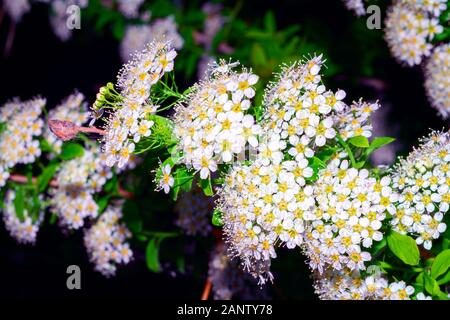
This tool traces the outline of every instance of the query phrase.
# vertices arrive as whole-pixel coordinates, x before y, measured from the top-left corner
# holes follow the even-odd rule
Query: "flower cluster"
[[[270,274],[258,274],[266,272],[271,258],[276,257],[275,249],[276,245],[285,245],[291,249],[304,243],[305,219],[314,218],[313,214],[307,214],[315,204],[314,189],[306,183],[311,180],[314,173],[313,160],[316,151],[322,147],[340,131],[344,140],[358,133],[363,128],[369,132],[366,136],[370,136],[370,127],[364,126],[370,114],[377,107],[360,102],[348,107],[342,100],[346,93],[339,89],[336,93],[327,90],[321,82],[320,70],[323,63],[320,56],[284,68],[277,81],[266,90],[264,105],[268,107],[263,116],[263,133],[255,160],[249,165],[234,166],[227,178],[224,186],[220,193],[219,209],[223,212],[224,229],[232,251],[241,258],[244,264],[251,272],[264,278]],[[348,126],[343,122],[344,118],[352,124]],[[368,109],[363,111],[357,108]]]
[[[338,159],[331,160],[326,169],[319,171],[319,178],[314,185],[313,195],[315,202],[313,209],[305,213],[307,222],[306,233],[305,252],[309,259],[309,266],[320,273],[329,266],[336,270],[346,268],[351,271],[356,270],[365,270],[365,262],[372,260],[368,249],[377,241],[382,240],[383,235],[380,230],[387,211],[391,214],[395,213],[395,203],[397,196],[390,186],[390,177],[384,177],[379,181],[369,175],[369,171],[365,169],[358,170],[354,168],[349,168],[349,161]]]
[[[397,211],[392,220],[393,229],[403,234],[407,233],[415,237],[417,245],[423,245],[426,250],[432,248],[432,241],[440,237],[447,227],[443,220],[444,214],[449,211],[450,195],[450,132],[443,133],[433,132],[430,137],[424,140],[422,145],[411,153],[406,159],[402,159],[392,175],[393,186],[399,193]]]
[[[421,63],[424,57],[430,55],[432,47],[431,41],[435,35],[442,32],[443,28],[439,23],[438,17],[446,8],[446,0],[431,0],[427,1],[415,0],[397,0],[388,11],[386,20],[385,37],[393,55],[397,60],[410,66]]]
[[[175,205],[174,211],[177,213],[177,219],[175,224],[183,230],[188,236],[194,236],[199,234],[206,237],[211,231],[211,218],[214,207],[213,199],[205,196],[199,187],[194,187],[191,191],[182,193],[179,197]]]
[[[450,114],[450,44],[443,44],[436,47],[425,65],[425,88],[430,102],[433,107],[438,110],[439,114],[444,118],[448,118]]]
[[[47,100],[40,98],[36,98],[23,102],[16,100],[6,103],[0,110],[0,146],[0,188],[4,185],[9,175],[8,170],[18,164],[26,164],[34,162],[36,158],[40,156],[41,152],[39,141],[34,139],[42,133],[44,123],[39,117]]]
[[[152,24],[138,25],[128,25],[125,34],[120,46],[120,53],[123,61],[127,61],[132,54],[145,48],[145,44],[151,42],[164,40],[170,43],[174,49],[180,50],[183,46],[184,40],[178,32],[176,23],[173,16],[169,16],[165,18],[156,19]]]
[[[122,216],[121,206],[109,206],[102,214],[94,225],[85,231],[84,238],[84,242],[88,252],[90,260],[95,266],[95,270],[108,277],[114,275],[117,268],[117,264],[129,264],[133,254],[129,244],[125,241],[132,235],[123,223],[122,225],[119,221]]]
[[[51,211],[57,215],[59,219],[59,223],[62,227],[70,229],[78,229],[84,225],[84,218],[95,218],[98,213],[98,207],[93,197],[94,193],[99,191],[106,182],[112,175],[111,170],[104,165],[104,157],[96,152],[95,149],[90,150],[86,149],[82,157],[71,160],[63,163],[56,176],[57,187],[51,190]]]
[[[89,118],[89,112],[87,111],[86,104],[83,94],[76,91],[70,95],[62,101],[60,105],[49,111],[48,116],[49,119],[56,119],[64,121],[69,121],[73,123],[78,126],[86,123]],[[44,133],[44,137],[49,143],[53,149],[56,153],[60,153],[62,145],[62,140],[59,139],[47,128]]]
[[[16,209],[14,204],[15,194],[14,190],[7,190],[4,206],[1,210],[3,213],[3,219],[6,228],[12,237],[20,243],[27,244],[34,244],[36,240],[38,230],[43,218],[43,212],[38,213],[37,217],[31,217],[27,209],[23,210],[23,219],[19,218],[16,213]]]
[[[359,271],[351,271],[347,269],[339,270],[331,269],[327,269],[325,273],[316,277],[315,284],[315,290],[321,300],[410,300],[414,293],[414,288],[403,281],[395,282],[389,282],[381,272],[377,271],[362,277]],[[415,297],[418,299],[424,295],[420,293]],[[369,265],[369,269],[376,269],[377,267]]]
[[[170,44],[161,42],[155,42],[148,45],[146,49],[136,54],[133,59],[124,66],[119,75],[118,80],[118,86],[121,92],[116,97],[118,100],[113,108],[114,113],[110,115],[106,128],[106,134],[103,139],[103,150],[106,155],[106,164],[112,167],[117,161],[119,169],[126,164],[135,148],[135,143],[139,142],[142,137],[146,137],[150,135],[153,121],[148,120],[148,116],[156,111],[157,107],[153,105],[149,98],[151,88],[165,73],[173,70],[173,61],[176,55],[176,51],[172,50]]]
[[[174,118],[175,126],[174,130],[179,142],[179,150],[183,152],[182,162],[189,168],[193,167],[200,175],[202,179],[208,178],[211,172],[215,172],[219,163],[231,163],[235,156],[244,152],[248,142],[253,148],[258,145],[257,136],[260,132],[260,126],[255,123],[255,119],[248,112],[251,106],[251,100],[255,94],[254,86],[259,78],[244,68],[239,72],[233,71],[232,67],[238,63],[226,64],[223,60],[220,64],[213,67],[210,77],[196,85],[183,103],[177,106]]]

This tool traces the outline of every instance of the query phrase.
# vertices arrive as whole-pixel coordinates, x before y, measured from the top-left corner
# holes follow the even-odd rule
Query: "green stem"
[[[347,153],[350,158],[352,165],[352,167],[356,167],[356,162],[353,153],[348,145],[342,138],[338,133],[336,136],[336,137],[341,146],[342,146]]]

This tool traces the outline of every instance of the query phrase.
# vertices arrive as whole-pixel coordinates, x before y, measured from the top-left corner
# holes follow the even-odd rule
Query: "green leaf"
[[[276,24],[275,17],[272,11],[269,11],[265,14],[264,19],[264,26],[266,30],[267,31],[271,33],[275,32],[276,30]]]
[[[71,160],[75,158],[80,157],[84,155],[84,148],[79,144],[71,142],[63,144],[62,149],[60,156],[61,159],[66,161]]]
[[[52,213],[49,220],[50,225],[54,225],[57,221],[58,220],[58,216],[56,214]]]
[[[50,164],[52,165],[47,166],[37,178],[37,186],[39,193],[42,193],[47,187],[50,181],[56,172],[58,168],[59,164]]]
[[[444,274],[450,267],[450,249],[448,249],[443,251],[438,255],[437,255],[431,267],[431,276],[433,279],[437,279],[440,275]]]
[[[410,237],[406,235],[403,235],[397,232],[393,231],[388,235],[387,240],[389,249],[401,260],[406,264],[414,266],[418,264],[420,259],[420,255],[419,250],[415,241]]]
[[[159,260],[159,247],[160,243],[159,239],[155,238],[152,238],[148,243],[146,249],[146,260],[147,266],[151,271],[156,272],[160,272],[161,268]]]
[[[369,141],[366,137],[362,136],[357,136],[349,138],[347,142],[353,145],[354,146],[361,148],[367,148],[370,146]]]
[[[143,227],[143,223],[141,217],[139,213],[139,208],[136,203],[137,202],[131,201],[126,201],[123,206],[122,210],[124,214],[123,219],[127,226],[133,234],[136,234],[141,232]]]
[[[424,286],[426,291],[430,294],[434,296],[439,294],[440,293],[440,289],[435,279],[431,278],[427,273],[424,273],[424,279],[423,277],[424,282]]]
[[[201,187],[203,191],[206,196],[213,196],[213,191],[211,183],[211,179],[210,176],[206,179],[200,179],[200,187]]]
[[[450,269],[447,273],[438,280],[437,279],[437,283],[440,285],[443,285],[449,283],[450,281]]]
[[[251,58],[252,64],[255,66],[263,66],[267,64],[267,59],[264,50],[259,43],[255,42],[252,47]]]
[[[15,209],[16,214],[20,221],[23,222],[25,221],[24,212],[25,208],[24,189],[22,186],[17,186],[15,190],[15,197],[13,201]]]
[[[97,201],[98,208],[98,212],[99,214],[103,213],[107,206],[109,202],[110,196],[111,195],[107,195],[101,198]]]
[[[219,227],[223,226],[223,222],[222,217],[223,214],[216,208],[213,213],[212,220],[212,224],[215,226]]]
[[[377,137],[371,142],[370,147],[372,149],[377,149],[381,147],[391,143],[395,141],[397,139],[390,137]]]

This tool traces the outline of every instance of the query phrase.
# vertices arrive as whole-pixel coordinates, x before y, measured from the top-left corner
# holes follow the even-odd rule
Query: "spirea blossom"
[[[129,245],[126,241],[131,238],[131,234],[125,225],[119,222],[122,217],[122,210],[121,206],[115,205],[109,205],[98,219],[93,226],[86,230],[84,236],[84,241],[90,260],[95,266],[95,270],[107,277],[115,275],[117,269],[117,265],[121,265],[128,264],[132,258],[133,253]]]
[[[14,100],[5,104],[0,110],[0,123],[4,127],[0,132],[0,171],[4,177],[8,170],[18,164],[28,164],[34,162],[36,158],[40,156],[41,152],[39,141],[35,138],[41,134],[43,130],[43,122],[40,118],[46,100],[41,98],[34,99],[22,102],[18,100]],[[2,184],[3,179],[0,179],[0,187]]]
[[[255,94],[254,86],[258,80],[257,76],[244,68],[238,73],[231,68],[237,64],[226,64],[222,61],[220,65],[215,66],[209,78],[195,85],[185,101],[177,106],[174,118],[175,125],[174,132],[179,140],[178,149],[183,152],[182,162],[189,168],[193,167],[199,173],[202,179],[209,177],[211,172],[215,172],[219,163],[231,163],[235,157],[243,152],[248,144],[255,148],[258,144],[257,136],[262,128],[255,123],[255,119],[248,112],[251,106],[251,100]]]
[[[443,219],[445,214],[449,211],[450,195],[450,133],[433,132],[429,138],[423,140],[423,144],[412,152],[395,167],[392,175],[393,187],[399,194],[397,209],[392,221],[393,229],[401,233],[410,235],[415,239],[417,244],[427,249],[432,248],[432,241],[439,238],[447,227]]]
[[[420,63],[426,57],[430,55],[432,47],[431,41],[435,35],[442,32],[443,28],[439,23],[439,15],[446,7],[446,0],[432,0],[428,1],[404,0],[397,0],[388,10],[385,25],[385,38],[390,48],[392,55],[400,62],[412,66]]]
[[[425,88],[430,102],[433,107],[438,110],[439,114],[445,119],[449,117],[450,113],[450,44],[443,44],[436,47],[431,55],[425,65]]]
[[[203,192],[199,187],[193,187],[191,191],[181,193],[176,202],[174,210],[177,215],[177,218],[175,224],[183,230],[187,235],[192,236],[200,235],[205,236],[209,234],[212,230],[211,223],[211,219],[214,208],[214,202],[211,197],[206,197]]]
[[[15,191],[11,190],[7,190],[3,208],[0,208],[0,212],[2,213],[6,229],[13,238],[20,243],[25,244],[33,244],[35,243],[40,224],[43,218],[43,212],[38,212],[33,218],[30,214],[27,209],[23,209],[23,221],[19,218],[16,212],[16,208],[14,204],[15,195]]]
[[[184,41],[180,34],[178,32],[178,27],[173,16],[169,16],[169,17],[157,19],[150,24],[140,25],[131,25],[127,26],[124,38],[122,40],[120,47],[120,53],[123,61],[127,61],[133,53],[145,49],[145,44],[155,41],[159,41],[163,40],[169,42],[174,49],[178,50],[183,47]]]
[[[57,215],[60,226],[64,228],[73,229],[78,229],[83,226],[85,218],[95,218],[98,214],[98,207],[93,197],[94,193],[98,192],[106,182],[112,175],[111,169],[104,165],[104,157],[100,156],[94,149],[90,150],[86,149],[83,156],[63,163],[56,176],[57,187],[51,189],[51,211]]]
[[[369,176],[369,171],[365,169],[358,170],[349,166],[349,161],[338,159],[331,160],[326,169],[319,171],[319,179],[314,183],[313,192],[315,203],[312,209],[305,213],[307,221],[305,251],[308,258],[310,267],[320,273],[329,266],[338,271],[346,267],[349,271],[366,269],[365,263],[371,260],[371,256],[368,251],[375,242],[382,240],[383,234],[380,229],[388,211],[391,215],[395,213],[395,203],[397,196],[390,186],[390,177],[385,177],[379,180]]]
[[[117,162],[119,169],[126,164],[135,148],[135,143],[139,142],[142,137],[148,137],[151,133],[151,128],[154,122],[149,120],[148,116],[156,111],[157,107],[152,104],[150,97],[150,90],[153,85],[157,83],[164,74],[173,70],[173,63],[176,53],[171,47],[169,43],[159,42],[154,42],[146,46],[144,50],[136,54],[133,59],[124,66],[119,75],[117,84],[120,90],[120,95],[119,100],[108,120],[106,128],[107,133],[103,138],[103,150],[106,155],[106,164],[111,167]]]
[[[86,104],[83,94],[76,91],[70,95],[66,98],[55,108],[50,110],[48,114],[48,119],[56,119],[64,121],[69,121],[73,123],[78,126],[80,126],[85,123],[86,123],[89,118],[89,112],[87,111]],[[47,128],[44,133],[44,137],[49,143],[56,153],[60,153],[62,145],[62,140],[58,138]]]

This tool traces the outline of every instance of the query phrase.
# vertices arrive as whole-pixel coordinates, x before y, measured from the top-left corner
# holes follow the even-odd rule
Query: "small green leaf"
[[[37,179],[37,183],[38,191],[41,193],[46,189],[50,181],[56,172],[58,168],[59,164],[52,164],[48,166],[47,166],[38,177]]]
[[[54,225],[57,221],[58,220],[58,216],[56,214],[52,213],[49,220],[50,225]]]
[[[24,212],[25,208],[24,189],[22,186],[17,186],[15,192],[15,197],[13,201],[15,209],[16,214],[20,221],[23,222],[25,221]]]
[[[444,274],[450,267],[450,249],[448,249],[443,251],[437,255],[431,267],[431,276],[433,279],[437,279],[440,275]]]
[[[397,232],[393,231],[387,237],[388,246],[393,253],[401,260],[406,264],[414,266],[418,264],[420,259],[420,255],[419,250],[415,241],[410,237],[406,235],[403,235]]]
[[[103,213],[107,206],[109,202],[110,196],[111,195],[107,195],[101,198],[97,201],[98,208],[98,212],[99,214]]]
[[[369,141],[366,137],[362,136],[356,136],[348,139],[348,143],[352,144],[354,146],[361,148],[367,148],[370,146]]]
[[[211,179],[210,176],[206,179],[200,179],[200,187],[201,187],[203,191],[206,196],[213,196],[213,191],[211,183]]]
[[[156,238],[152,238],[148,243],[146,249],[146,260],[147,266],[151,271],[156,272],[160,272],[161,268],[159,260],[159,240]]]
[[[252,47],[251,58],[252,64],[255,66],[262,66],[266,65],[267,61],[266,55],[263,48],[262,49],[261,45],[256,42],[255,42]]]
[[[439,285],[443,285],[449,283],[450,281],[450,269],[446,274],[439,279],[438,278],[437,282]]]
[[[423,277],[424,282],[424,286],[426,291],[430,294],[434,296],[439,294],[440,293],[440,289],[435,279],[431,278],[427,273],[424,273],[424,279]]]
[[[265,14],[264,19],[264,26],[266,30],[267,31],[272,33],[276,31],[276,24],[275,17],[272,11],[269,11]]]
[[[75,158],[80,157],[84,155],[84,148],[79,144],[71,142],[63,144],[61,153],[60,155],[61,159],[66,161],[71,160]]]
[[[391,143],[395,141],[397,139],[390,137],[377,137],[371,142],[370,147],[372,149],[377,149],[381,147]]]
[[[216,208],[213,213],[212,220],[212,224],[215,226],[219,227],[223,226],[223,222],[222,217],[223,214]]]

